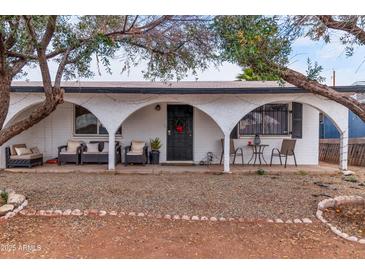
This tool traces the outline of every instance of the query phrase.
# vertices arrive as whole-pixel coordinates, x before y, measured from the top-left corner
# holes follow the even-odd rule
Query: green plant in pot
[[[153,164],[159,164],[159,160],[160,152],[159,150],[161,147],[162,146],[161,141],[158,137],[155,138],[150,140],[151,151],[150,154],[150,163]]]

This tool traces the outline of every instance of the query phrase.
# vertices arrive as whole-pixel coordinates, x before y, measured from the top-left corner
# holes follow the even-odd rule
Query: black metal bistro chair
[[[295,165],[296,167],[297,165],[296,157],[294,152],[296,143],[296,139],[283,139],[280,151],[278,148],[273,148],[272,151],[270,163],[270,167],[272,164],[273,157],[279,157],[280,163],[282,166],[282,161],[281,157],[285,157],[285,167],[286,169],[288,156],[293,156]]]
[[[233,139],[230,139],[230,156],[234,156],[233,160],[233,164],[235,164],[236,156],[241,156],[242,161],[242,165],[244,165],[244,160],[243,151],[242,147],[235,148],[234,141]],[[220,164],[222,164],[223,160],[224,152],[224,140],[223,138],[221,139],[222,151],[220,160]]]

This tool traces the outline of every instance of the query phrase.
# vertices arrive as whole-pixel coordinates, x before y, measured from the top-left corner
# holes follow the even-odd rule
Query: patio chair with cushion
[[[16,167],[31,167],[39,165],[43,165],[43,154],[39,152],[39,148],[35,147],[29,149],[25,144],[15,144],[10,147],[6,147],[5,149],[6,159],[6,166],[7,168]]]
[[[283,139],[280,151],[278,148],[273,148],[272,151],[270,163],[270,167],[272,164],[273,157],[279,157],[280,163],[282,166],[282,161],[281,157],[285,157],[285,167],[286,169],[288,156],[293,156],[294,160],[295,166],[297,166],[296,157],[294,151],[295,149],[296,139]]]
[[[125,149],[125,166],[126,166],[131,163],[136,163],[145,165],[148,161],[148,147],[144,141],[132,141],[130,146],[126,146]]]
[[[82,146],[80,158],[81,162],[81,164],[88,163],[93,163],[104,164],[108,163],[109,155],[109,146],[108,142],[100,141],[91,141],[87,144],[83,144]],[[121,161],[121,146],[119,142],[117,142],[119,141],[115,142],[115,164],[120,163]]]
[[[80,162],[80,155],[83,142],[82,141],[68,140],[67,145],[59,146],[58,149],[58,165],[62,165],[66,163],[74,163],[78,165]]]
[[[233,160],[233,164],[235,164],[236,156],[241,156],[242,164],[243,166],[244,164],[244,162],[243,149],[240,147],[235,148],[234,140],[232,139],[230,139],[230,156],[234,156]],[[220,160],[220,164],[222,164],[223,160],[224,152],[224,140],[222,137],[221,141],[222,151]]]

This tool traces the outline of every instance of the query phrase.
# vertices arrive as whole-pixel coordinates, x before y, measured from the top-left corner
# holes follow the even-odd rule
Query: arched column
[[[109,135],[108,134],[109,141],[108,146],[109,144],[108,162],[108,169],[110,170],[114,170],[115,168],[115,133],[117,131],[108,131]]]
[[[226,173],[230,173],[230,134],[229,132],[225,132],[224,135],[224,172]]]

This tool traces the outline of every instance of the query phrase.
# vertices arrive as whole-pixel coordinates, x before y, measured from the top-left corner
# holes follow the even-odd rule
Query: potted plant
[[[150,163],[153,164],[159,164],[159,158],[160,152],[159,150],[161,147],[162,146],[161,141],[158,137],[155,138],[150,140],[151,151],[149,157],[150,155]]]

